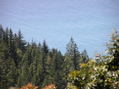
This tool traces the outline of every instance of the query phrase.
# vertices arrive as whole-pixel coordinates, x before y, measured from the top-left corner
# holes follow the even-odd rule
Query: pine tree
[[[111,40],[109,44],[108,43],[108,48],[109,54],[113,56],[114,58],[113,59],[109,64],[109,70],[116,71],[114,70],[119,70],[119,34],[116,30],[113,34],[112,32]]]
[[[89,58],[86,50],[84,50],[81,54],[81,58],[82,58],[81,62],[85,63],[88,62]]]
[[[31,78],[29,69],[31,64],[33,61],[33,59],[31,55],[32,47],[33,46],[29,45],[28,44],[27,49],[24,55],[23,56],[21,64],[21,68],[19,72],[18,85],[21,86],[27,84],[29,82],[31,82]]]
[[[6,89],[10,86],[16,86],[17,82],[17,71],[16,66],[13,59],[9,57],[7,60],[4,60],[0,59],[0,71],[1,69],[0,76],[0,88],[2,89]]]
[[[26,49],[25,45],[26,47],[26,42],[27,41],[23,40],[23,37],[21,32],[20,29],[17,35],[15,33],[15,39],[17,43],[16,42],[16,47],[23,51],[24,53]]]
[[[42,69],[41,60],[41,53],[40,46],[38,46],[34,43],[32,43],[32,50],[31,54],[33,59],[33,61],[30,65],[30,69],[29,72],[30,70],[31,82],[34,84],[39,85],[40,84],[40,80],[41,76],[40,77]]]
[[[55,78],[54,81],[56,83],[54,83],[57,87],[57,89],[64,89],[65,88],[64,84],[65,85],[64,83],[63,76],[64,73],[63,68],[64,59],[60,51],[58,51],[55,49],[53,50],[53,54],[54,64],[53,62],[54,66],[54,73],[53,77]]]
[[[0,43],[3,42],[4,34],[4,30],[1,24],[0,27]]]
[[[67,50],[65,56],[66,54],[66,59],[65,57],[66,60],[69,59],[71,62],[68,64],[73,67],[71,70],[74,69],[75,70],[80,69],[77,67],[79,67],[80,53],[78,49],[77,45],[73,39],[74,38],[71,38],[69,43],[68,43],[66,48]],[[67,57],[68,57],[69,58],[67,58]]]
[[[49,49],[45,41],[44,40],[41,50],[41,58],[42,70],[41,74],[42,78],[41,76],[40,81],[41,84],[39,84],[43,87],[45,84],[45,82],[47,71],[46,67],[49,65],[46,64],[48,57]],[[46,81],[47,81],[47,80],[46,79]]]
[[[70,72],[73,70],[78,70],[79,69],[80,57],[80,53],[78,49],[77,45],[73,39],[74,38],[71,38],[69,43],[68,43],[66,48],[67,50],[65,56],[63,66],[64,64],[63,68],[64,66],[63,71],[64,69],[64,75],[63,73],[65,84],[64,83],[65,87],[67,84],[67,80],[68,82],[67,76],[69,73]]]

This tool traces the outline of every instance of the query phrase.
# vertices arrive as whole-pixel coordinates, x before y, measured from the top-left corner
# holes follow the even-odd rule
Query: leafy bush
[[[81,66],[80,70],[72,71],[73,72],[69,73],[68,78],[69,76],[69,82],[67,86],[68,89],[119,89],[119,71],[108,71],[107,66],[106,64],[102,63],[96,63],[96,61],[92,60],[91,59],[88,63],[84,63],[79,66]]]

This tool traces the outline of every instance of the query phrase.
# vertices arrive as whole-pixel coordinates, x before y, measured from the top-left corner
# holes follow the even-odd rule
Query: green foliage
[[[108,45],[108,51],[109,53],[104,56],[100,56],[95,60],[89,60],[89,58],[87,54],[87,51],[85,49],[83,52],[79,52],[78,47],[72,37],[70,41],[67,45],[66,50],[67,48],[65,55],[62,55],[61,52],[56,49],[49,49],[49,48],[45,41],[41,44],[36,44],[35,42],[29,43],[27,43],[23,38],[22,34],[19,30],[18,34],[14,34],[10,28],[3,29],[1,25],[0,28],[0,89],[8,89],[8,87],[13,86],[20,87],[30,82],[34,85],[40,86],[40,88],[42,88],[46,85],[53,84],[55,84],[57,89],[109,89],[119,89],[119,35],[116,31],[113,35],[112,33],[112,38],[109,44]]]
[[[78,49],[77,45],[73,39],[74,38],[71,38],[69,43],[68,43],[66,48],[67,50],[66,55],[65,53],[66,57],[65,60],[70,62],[69,65],[73,67],[72,68],[71,70],[74,69],[79,69],[80,57],[80,53]],[[68,70],[70,71],[70,69]]]
[[[96,59],[96,61],[92,60],[90,60],[86,63],[84,63],[80,64],[80,70],[77,70],[70,72],[68,76],[69,82],[67,86],[67,89],[119,89],[119,34],[116,30],[116,32],[112,34],[112,38],[110,43],[108,44],[108,48],[109,56],[108,54],[105,56],[98,55]]]
[[[119,85],[119,71],[108,71],[107,66],[107,62],[103,63],[97,63],[93,60],[90,60],[86,63],[81,64],[81,66],[79,67],[81,67],[79,71],[73,71],[70,73],[69,74],[69,83],[67,87],[69,88],[67,89],[73,89],[72,86],[78,87],[76,88],[79,89],[117,89],[119,88],[118,83]]]
[[[84,63],[88,62],[89,58],[89,57],[86,50],[84,50],[81,54],[81,62]]]
[[[19,87],[24,85],[30,82],[36,85],[43,87],[48,84],[52,84],[52,83],[56,84],[58,89],[64,88],[64,81],[63,76],[64,71],[63,70],[64,58],[60,51],[59,51],[55,49],[50,50],[45,41],[41,45],[39,42],[38,46],[35,42],[29,43],[27,43],[23,38],[22,34],[19,30],[18,34],[14,34],[11,29],[7,28],[4,30],[1,25],[0,27],[0,89],[8,89],[8,87],[13,86],[17,86]]]
[[[108,69],[112,71],[114,71],[119,70],[119,34],[116,30],[113,34],[112,32],[110,44],[109,42],[107,46],[108,46],[108,48],[109,54],[113,56],[114,57],[112,61],[108,64],[109,66],[109,68]]]

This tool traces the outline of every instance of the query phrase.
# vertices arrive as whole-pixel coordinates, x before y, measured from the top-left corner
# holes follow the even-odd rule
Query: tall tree
[[[109,54],[113,56],[114,57],[110,63],[109,64],[109,70],[116,71],[114,70],[119,70],[119,32],[118,31],[114,31],[116,32],[112,33],[111,38],[111,40],[109,44],[108,43],[108,48]]]
[[[67,76],[70,71],[74,70],[78,70],[79,69],[80,57],[80,53],[78,49],[77,45],[73,39],[74,38],[71,38],[68,44],[67,44],[65,58],[64,59],[63,68],[64,72],[63,77],[64,75],[65,87],[67,84],[67,80],[68,82]]]
[[[30,76],[31,78],[29,69],[30,65],[33,61],[31,54],[32,49],[31,45],[28,45],[27,49],[24,55],[23,56],[21,63],[20,67],[21,66],[19,73],[18,84],[20,86],[21,86],[28,83],[29,82],[31,82],[31,80]]]
[[[49,49],[46,43],[46,41],[44,41],[41,49],[41,56],[42,54],[41,58],[42,70],[41,76],[42,76],[40,79],[41,86],[44,86],[46,74],[47,74],[47,69],[45,68],[49,65],[46,64],[48,57]],[[46,79],[46,81],[47,81],[47,80]]]
[[[4,30],[1,24],[0,27],[0,44],[3,40],[4,36]]]
[[[25,45],[26,47],[26,43],[24,39],[23,41],[23,37],[21,31],[19,29],[18,36],[16,36],[16,39],[17,43],[16,44],[17,48],[18,48],[24,52],[26,50]]]
[[[70,65],[74,68],[73,69],[77,70],[79,66],[80,54],[79,50],[78,49],[77,45],[71,36],[70,42],[67,44],[66,50],[67,48],[66,55],[65,53],[66,58],[69,57],[71,61],[72,65]]]

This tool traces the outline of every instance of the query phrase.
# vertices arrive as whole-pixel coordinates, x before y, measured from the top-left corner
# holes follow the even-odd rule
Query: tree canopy
[[[34,86],[41,86],[36,88],[41,89],[46,89],[52,85],[57,87],[54,88],[61,89],[119,89],[119,33],[116,31],[112,34],[111,39],[108,43],[107,45],[107,49],[108,53],[105,55],[98,55],[101,57],[98,57],[98,61],[95,59],[90,59],[87,53],[86,48],[83,52],[79,51],[80,47],[76,43],[72,37],[71,38],[69,42],[66,46],[66,53],[62,54],[59,50],[54,48],[50,49],[45,40],[44,42],[38,44],[32,41],[31,43],[25,41],[21,32],[20,30],[18,33],[13,33],[11,28],[2,29],[4,28],[0,25],[0,89],[7,89],[12,86],[17,87],[21,87],[30,84]]]

